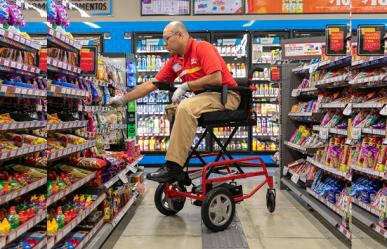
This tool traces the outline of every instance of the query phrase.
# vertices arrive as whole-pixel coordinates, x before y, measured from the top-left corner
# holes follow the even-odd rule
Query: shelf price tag
[[[285,166],[283,168],[283,175],[287,175],[288,171],[289,168]]]
[[[127,182],[128,184],[128,179],[125,173],[126,172],[123,172],[119,174],[119,177],[122,182],[126,184]]]
[[[300,176],[298,174],[294,173],[291,178],[291,181],[295,183],[296,184],[297,184],[300,178]]]
[[[329,135],[329,128],[322,127],[319,131],[319,136],[320,134],[321,139],[325,140],[328,139]]]
[[[349,103],[345,108],[343,112],[344,115],[349,116],[352,114],[352,103]]]
[[[352,139],[356,139],[357,140],[361,138],[361,128],[352,128]]]
[[[380,114],[380,115],[387,116],[387,105],[386,105],[381,109]]]

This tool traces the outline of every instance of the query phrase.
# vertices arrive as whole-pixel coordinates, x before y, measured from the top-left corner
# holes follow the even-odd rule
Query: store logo
[[[191,66],[193,64],[197,64],[197,59],[196,58],[192,58],[191,61]]]
[[[174,72],[177,72],[181,70],[182,68],[183,67],[179,64],[177,63],[172,66],[174,67],[172,67]]]

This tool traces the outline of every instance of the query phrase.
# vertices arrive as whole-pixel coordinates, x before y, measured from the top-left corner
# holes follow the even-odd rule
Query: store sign
[[[272,0],[246,0],[246,13],[251,14],[307,14],[330,13],[348,13],[352,10],[352,13],[387,13],[387,0],[352,0],[352,8],[350,6],[351,0],[304,0],[294,1]]]
[[[191,1],[189,0],[141,0],[141,15],[143,16],[162,15],[190,15],[191,13]]]
[[[313,43],[293,43],[285,44],[284,47],[284,56],[287,57],[299,57],[316,56],[320,56],[322,53],[322,46],[325,44],[320,42],[315,42]]]
[[[80,56],[80,67],[83,73],[85,74],[92,75],[96,75],[96,71],[97,65],[96,63],[97,59],[97,50],[96,46],[84,46],[81,51]]]
[[[221,14],[242,14],[244,11],[243,0],[221,0],[223,1],[215,0],[194,0],[194,14],[204,15]]]
[[[39,67],[41,71],[47,72],[47,48],[41,48],[39,52]]]
[[[335,56],[340,55],[345,56],[347,51],[346,47],[346,43],[347,29],[346,25],[328,25],[326,29],[326,47],[325,54],[329,56]]]
[[[72,3],[90,15],[111,15],[112,13],[112,1],[114,0],[71,0],[70,2]],[[28,0],[28,3],[31,4],[40,9],[46,9],[46,0]]]
[[[385,48],[384,47],[385,43],[384,42],[384,38],[385,32],[384,25],[360,25],[358,26],[357,45],[357,54],[366,56],[373,55],[378,55],[383,56]]]

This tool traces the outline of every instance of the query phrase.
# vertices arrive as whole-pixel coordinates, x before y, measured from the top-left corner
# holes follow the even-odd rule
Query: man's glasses
[[[180,32],[175,32],[167,36],[163,36],[163,40],[166,42],[168,42],[169,39],[173,36],[179,33]]]

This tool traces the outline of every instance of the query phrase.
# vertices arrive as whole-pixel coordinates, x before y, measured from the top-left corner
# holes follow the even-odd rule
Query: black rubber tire
[[[276,205],[276,195],[274,190],[269,189],[267,192],[266,197],[266,205],[269,212],[272,213],[275,211]]]
[[[235,215],[235,202],[233,197],[231,193],[228,189],[220,187],[210,190],[207,195],[205,200],[203,201],[201,210],[201,214],[203,222],[206,226],[208,228],[212,231],[215,232],[223,231],[224,230],[229,226],[233,219]],[[224,224],[219,226],[220,225],[213,224],[210,218],[209,207],[210,209],[210,204],[215,197],[216,199],[216,197],[221,194],[222,194],[226,196],[231,202],[231,208],[232,208],[230,217],[228,221]]]
[[[163,215],[170,216],[177,214],[179,211],[183,209],[186,199],[185,197],[180,198],[175,200],[171,200],[170,203],[171,203],[173,207],[166,207],[163,205],[162,198],[165,191],[166,185],[165,183],[160,183],[157,188],[155,192],[154,199],[155,205],[159,212],[163,214]],[[185,187],[180,185],[179,188],[180,186],[181,191],[186,192],[186,188]]]

